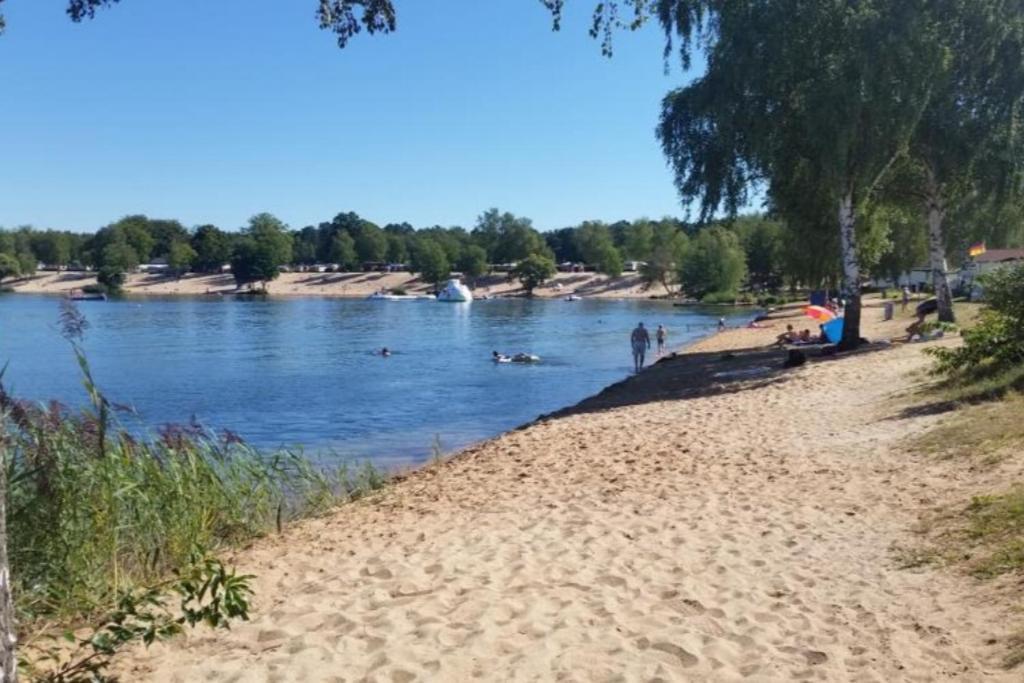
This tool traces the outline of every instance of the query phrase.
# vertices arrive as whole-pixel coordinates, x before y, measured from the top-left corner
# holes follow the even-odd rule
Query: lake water
[[[666,302],[585,300],[579,301],[502,299],[460,304],[313,299],[255,301],[135,298],[78,304],[90,323],[84,342],[98,385],[112,401],[133,406],[142,429],[196,418],[209,428],[230,429],[258,447],[301,446],[324,457],[370,458],[384,466],[425,461],[438,441],[446,452],[490,436],[580,400],[629,374],[632,364],[628,340],[631,328],[641,319],[652,331],[660,322],[670,330],[670,348],[710,333],[721,315],[738,325],[751,315],[749,311],[673,307]],[[20,398],[82,405],[86,398],[72,353],[58,329],[59,299],[44,296],[0,295],[0,364],[9,363],[4,382]],[[491,351],[535,353],[544,360],[538,365],[493,364]],[[372,354],[383,345],[395,351],[388,359]]]

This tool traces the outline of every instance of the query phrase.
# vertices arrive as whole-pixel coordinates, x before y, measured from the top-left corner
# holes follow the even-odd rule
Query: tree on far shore
[[[701,230],[684,251],[678,269],[678,280],[684,292],[690,296],[700,299],[711,294],[724,296],[737,294],[747,272],[744,253],[735,234],[720,225]]]
[[[339,231],[332,237],[328,254],[329,261],[338,265],[339,269],[343,272],[348,272],[356,269],[358,262],[358,257],[355,245],[355,241],[347,231]]]
[[[220,272],[222,266],[230,261],[231,255],[231,242],[229,236],[214,225],[203,225],[196,228],[191,240],[191,245],[195,253],[195,259],[193,265],[196,270],[203,272]]]
[[[4,253],[0,253],[0,281],[9,277],[17,277],[21,274],[20,265],[17,259],[12,255]]]
[[[388,248],[388,242],[386,234],[378,227],[364,220],[355,237],[355,250],[361,262],[381,262],[386,259]]]
[[[671,284],[677,281],[677,270],[683,259],[689,242],[687,235],[674,227],[662,225],[655,230],[651,240],[651,251],[647,256],[644,264],[640,270],[641,279],[646,283],[648,287],[655,283],[660,283],[665,290],[666,294],[672,294]]]
[[[451,266],[447,255],[442,247],[437,242],[430,238],[421,238],[415,246],[413,251],[412,266],[414,272],[418,272],[423,280],[432,284],[436,287],[450,276]]]
[[[97,281],[108,290],[114,293],[118,292],[124,284],[127,274],[137,268],[139,264],[139,258],[136,251],[123,236],[119,236],[103,248],[97,260]]]
[[[292,255],[292,240],[285,224],[269,213],[261,213],[251,219],[242,239],[236,244],[231,260],[232,271],[237,286],[250,285],[257,282],[265,289],[267,282],[277,278],[280,273],[280,267],[290,262]]]
[[[556,273],[556,267],[554,261],[549,257],[539,254],[532,254],[518,263],[511,273],[514,278],[518,279],[526,291],[527,296],[532,296],[535,289],[541,285]]]
[[[167,258],[169,268],[174,275],[180,278],[184,274],[188,272],[197,256],[196,252],[187,241],[175,241],[170,244]]]
[[[615,246],[609,227],[602,223],[588,220],[578,227],[574,234],[577,248],[585,263],[596,266],[598,272],[614,277],[621,275],[623,267],[623,262],[620,252]]]
[[[483,248],[476,245],[468,245],[463,250],[459,258],[456,263],[456,268],[466,277],[473,280],[482,276],[487,273],[488,268],[486,252]]]

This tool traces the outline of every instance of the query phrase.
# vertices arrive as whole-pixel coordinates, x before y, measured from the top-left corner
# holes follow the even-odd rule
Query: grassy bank
[[[948,567],[987,583],[999,578],[1024,576],[1024,424],[1024,395],[1010,393],[986,402],[961,405],[935,428],[907,444],[908,449],[953,462],[979,481],[973,493],[947,502],[922,518],[917,530],[922,539],[912,547],[898,549],[897,559],[906,569],[930,564]],[[1024,631],[1022,627],[1019,636],[1008,640],[1003,662],[1008,669],[1024,665]],[[1009,604],[1024,606],[1018,579],[994,583],[995,588]],[[1002,483],[993,486],[993,479]]]
[[[917,546],[900,550],[898,560],[906,567],[938,563],[966,573],[980,581],[1024,576],[1024,420],[1024,311],[1024,269],[1006,269],[986,279],[988,300],[978,316],[963,320],[963,344],[933,349],[935,380],[927,384],[918,396],[926,402],[909,410],[945,415],[932,430],[907,442],[908,451],[955,462],[975,482],[959,495],[925,516],[920,523],[921,542]],[[1024,664],[1024,632],[1008,641],[1003,664],[1010,669]],[[1022,604],[1018,580],[993,583],[1009,604]]]

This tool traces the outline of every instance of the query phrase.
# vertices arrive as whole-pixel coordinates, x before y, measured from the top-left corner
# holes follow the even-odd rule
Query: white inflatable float
[[[536,355],[524,353],[518,353],[512,356],[508,356],[496,353],[492,356],[492,360],[497,363],[537,363],[541,361],[540,357]]]
[[[448,281],[438,294],[437,301],[456,302],[471,302],[473,299],[473,295],[470,289],[457,278]]]

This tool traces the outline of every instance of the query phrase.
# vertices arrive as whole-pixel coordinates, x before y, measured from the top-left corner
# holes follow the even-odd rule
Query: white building
[[[166,258],[153,258],[150,262],[141,264],[137,267],[136,272],[141,273],[156,274],[163,273],[169,270],[169,265]]]
[[[624,272],[638,272],[648,264],[644,261],[631,260],[625,262],[623,266]]]
[[[983,293],[981,285],[976,279],[999,268],[1024,264],[1024,249],[991,249],[977,256],[965,263],[961,273],[961,279],[964,284],[970,286],[972,298],[980,297]]]
[[[918,266],[904,273],[895,281],[887,277],[871,279],[871,285],[878,288],[901,288],[906,286],[914,290],[924,287],[931,287],[933,278],[931,268],[927,266]],[[956,289],[960,281],[962,271],[947,271],[947,279],[951,288]]]

